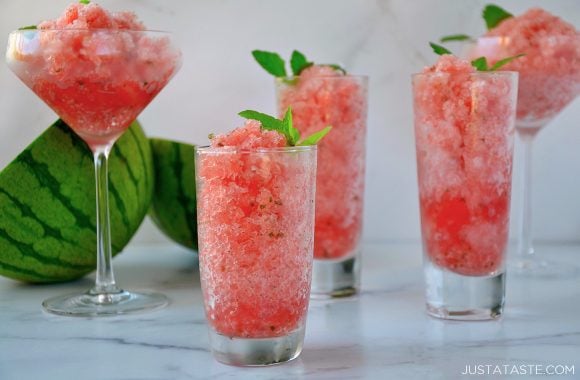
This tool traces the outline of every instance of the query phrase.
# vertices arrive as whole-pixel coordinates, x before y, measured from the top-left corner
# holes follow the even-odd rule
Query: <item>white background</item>
[[[461,32],[477,35],[485,30],[480,15],[484,0],[204,0],[102,0],[101,4],[113,10],[134,10],[150,29],[175,31],[184,54],[183,67],[174,80],[142,114],[140,119],[148,135],[206,144],[208,132],[225,132],[240,125],[237,111],[250,108],[274,113],[274,92],[271,78],[253,60],[249,52],[256,48],[278,51],[287,57],[295,47],[316,62],[339,62],[351,72],[371,76],[367,160],[367,182],[364,237],[367,242],[418,240],[420,235],[418,211],[410,86],[410,75],[436,60],[426,43],[446,34]],[[534,230],[537,239],[547,241],[580,241],[580,101],[576,100],[537,137],[534,165]],[[4,64],[0,64],[0,167],[4,167],[56,118],[55,114],[13,75]],[[6,37],[11,30],[59,15],[71,0],[0,0],[0,36]],[[580,2],[576,0],[514,0],[495,2],[517,14],[534,5],[539,5],[580,27]],[[162,243],[166,239],[147,220],[133,241],[142,243]],[[517,223],[519,183],[516,175],[512,213],[512,227]]]

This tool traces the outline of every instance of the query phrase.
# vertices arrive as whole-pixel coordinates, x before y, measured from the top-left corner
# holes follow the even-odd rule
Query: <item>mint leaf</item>
[[[287,75],[285,67],[285,63],[283,59],[276,53],[257,50],[252,51],[253,56],[260,66],[268,72],[276,77],[286,77]]]
[[[296,146],[300,138],[300,133],[298,129],[294,128],[293,124],[292,111],[291,107],[288,107],[282,120],[277,119],[274,117],[266,114],[251,110],[246,110],[239,113],[240,116],[249,119],[259,121],[261,124],[263,129],[268,130],[276,131],[284,135],[288,146]],[[326,128],[313,134],[300,142],[299,146],[314,145],[330,131],[330,127],[326,127]]]
[[[291,56],[290,63],[292,71],[294,76],[299,76],[302,71],[303,70],[308,67],[312,66],[314,64],[311,62],[307,61],[306,57],[300,52],[296,50],[294,50]]]
[[[321,139],[329,133],[332,128],[331,126],[328,126],[323,129],[310,135],[297,144],[300,146],[314,145],[318,143]]]
[[[346,70],[339,65],[337,64],[323,64],[320,66],[326,66],[330,67],[335,70],[338,71],[339,71],[346,75],[347,74]]]
[[[300,138],[300,133],[297,129],[293,127],[292,110],[289,106],[285,114],[284,119],[282,120],[285,130],[285,134],[287,138],[287,141],[290,146],[295,146]]]
[[[87,5],[90,3],[90,0],[79,0],[79,3]]]
[[[292,80],[296,78],[287,79],[287,75],[285,65],[285,61],[281,58],[279,54],[272,52],[257,50],[253,50],[252,54],[258,64],[268,72],[276,77],[283,79],[285,83],[292,85],[296,83]],[[296,50],[294,50],[291,55],[290,64],[294,78],[295,77],[299,76],[304,69],[314,65],[314,63],[307,60],[303,53]],[[319,64],[319,66],[327,66],[341,72],[346,75],[346,70],[337,64]]]
[[[498,6],[493,4],[489,4],[483,9],[482,15],[486,23],[487,29],[490,30],[494,28],[501,23],[505,19],[513,17],[513,15],[502,8]]]
[[[464,41],[468,40],[471,41],[475,40],[470,36],[465,34],[456,34],[454,35],[450,35],[442,37],[440,40],[441,43],[449,42],[454,41]]]
[[[496,62],[490,69],[490,71],[494,71],[509,63],[514,60],[519,58],[525,56],[525,54],[518,54],[518,55],[505,58],[501,60]]]
[[[292,120],[291,111],[289,107],[284,120],[279,120],[272,116],[266,114],[251,110],[246,110],[239,113],[240,116],[249,119],[258,121],[261,123],[261,127],[266,130],[275,131],[285,136],[288,145],[291,146],[295,145],[295,141],[299,140],[299,134],[297,130],[298,138],[294,139],[291,131],[292,127]]]
[[[272,116],[255,111],[251,110],[246,110],[239,113],[238,115],[244,118],[259,121],[264,129],[277,131],[284,134],[284,126],[281,120],[279,120]]]
[[[480,57],[472,61],[471,62],[472,66],[476,68],[479,71],[495,71],[505,65],[512,61],[525,55],[526,54],[519,54],[519,55],[508,57],[498,61],[493,65],[489,68],[486,57]]]
[[[486,57],[480,57],[476,59],[472,61],[471,60],[471,65],[479,71],[487,71],[489,70],[487,61]]]
[[[37,28],[37,26],[35,25],[31,25],[29,26],[25,26],[18,29],[19,30],[36,30]]]
[[[452,52],[444,47],[440,45],[430,42],[429,44],[433,50],[433,52],[439,55],[450,54],[452,54]]]

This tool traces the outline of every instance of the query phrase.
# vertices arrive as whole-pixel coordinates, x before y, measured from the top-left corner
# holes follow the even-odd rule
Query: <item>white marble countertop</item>
[[[209,350],[195,255],[175,246],[131,247],[114,261],[119,283],[129,289],[148,288],[164,292],[172,298],[172,304],[164,310],[141,315],[96,319],[74,319],[43,314],[40,307],[41,300],[50,296],[87,288],[93,277],[72,283],[47,286],[24,285],[0,278],[0,380],[57,379],[157,380],[230,378],[235,379],[445,379],[462,378],[467,365],[518,366],[536,366],[561,365],[574,366],[575,375],[555,377],[580,378],[580,277],[558,280],[533,280],[508,277],[507,307],[502,321],[461,323],[440,321],[427,317],[424,311],[420,247],[416,244],[365,245],[362,294],[354,300],[330,302],[313,301],[310,306],[303,354],[293,362],[265,368],[240,368],[225,366],[213,360]],[[552,246],[539,247],[561,261],[579,262],[580,246]]]

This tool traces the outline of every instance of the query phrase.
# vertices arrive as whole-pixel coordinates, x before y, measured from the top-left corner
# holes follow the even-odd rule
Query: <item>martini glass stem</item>
[[[96,281],[95,286],[91,292],[96,294],[111,293],[116,293],[120,292],[116,285],[115,279],[112,266],[112,257],[108,190],[108,157],[113,144],[94,148],[94,160],[96,191],[96,207],[97,255],[97,262]]]
[[[518,243],[518,252],[520,260],[525,260],[529,259],[534,255],[534,251],[532,237],[532,145],[534,140],[535,134],[527,133],[520,133],[520,137],[522,142],[523,167],[522,174],[522,201],[520,227]]]

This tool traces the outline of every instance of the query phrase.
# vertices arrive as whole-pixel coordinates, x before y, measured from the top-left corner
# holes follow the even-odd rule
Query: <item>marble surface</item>
[[[173,31],[184,54],[183,66],[175,78],[139,117],[147,135],[200,144],[208,143],[207,134],[231,130],[243,121],[236,113],[247,108],[275,113],[273,80],[254,61],[250,54],[253,49],[278,50],[287,60],[293,49],[298,49],[317,62],[339,62],[352,73],[370,75],[364,226],[365,241],[379,242],[420,239],[410,74],[437,60],[427,43],[442,36],[461,32],[477,36],[486,29],[480,15],[485,3],[496,3],[518,15],[533,6],[541,6],[580,28],[580,8],[578,0],[297,0],[290,1],[244,0],[93,0],[110,9],[135,11],[150,28]],[[535,147],[534,177],[534,230],[536,238],[553,241],[580,241],[580,176],[570,174],[579,172],[580,154],[580,98],[561,113],[538,137]],[[54,121],[56,115],[13,75],[0,58],[0,168],[9,163],[17,154]],[[76,0],[0,0],[0,52],[4,47],[8,33],[18,27],[58,16],[65,7]],[[134,241],[144,244],[166,242],[165,238],[147,220]],[[512,236],[516,237],[520,192],[517,181],[513,192]],[[514,172],[519,173],[519,155],[516,155]]]
[[[304,351],[300,357],[291,363],[265,368],[239,368],[226,366],[214,361],[209,350],[195,255],[172,245],[149,247],[132,246],[114,261],[119,282],[128,289],[149,288],[164,292],[172,298],[172,304],[164,310],[141,315],[96,319],[74,319],[44,314],[40,308],[41,301],[49,296],[84,289],[90,285],[92,277],[66,284],[43,286],[24,285],[0,278],[0,380],[55,379],[159,380],[188,379],[438,379],[462,378],[467,365],[573,365],[576,373],[568,378],[580,378],[580,277],[556,280],[535,280],[508,277],[507,308],[502,321],[461,323],[437,320],[427,317],[424,311],[420,247],[416,244],[365,245],[363,267],[363,292],[356,299],[332,302],[313,301],[310,305]],[[574,262],[580,247],[576,245],[539,246],[538,249],[561,261]]]

